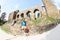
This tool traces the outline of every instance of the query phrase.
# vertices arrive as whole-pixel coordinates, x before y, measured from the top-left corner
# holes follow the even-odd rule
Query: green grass
[[[9,31],[10,33],[9,29],[2,27],[7,21],[0,21],[0,29],[1,29],[6,32],[8,33]]]
[[[41,19],[38,19],[31,21],[35,24],[37,24],[41,23],[42,20]]]
[[[5,32],[8,33],[10,33],[10,30],[6,28],[3,28],[1,25],[0,28],[1,29]]]
[[[48,19],[45,20],[48,20],[52,22],[57,22],[57,19],[56,19],[52,17],[47,16],[46,18]]]
[[[4,24],[8,21],[3,21],[5,22],[1,21],[0,24],[0,29],[1,29],[7,33],[10,33],[10,30],[8,28],[4,27],[3,28],[3,24]]]
[[[1,29],[7,33],[10,33],[10,30],[6,28],[3,28]]]
[[[49,16],[44,16],[42,19],[42,17],[32,21],[34,24],[38,24],[43,23],[43,21],[44,20],[46,20],[44,22],[47,22],[48,24],[49,20],[51,22],[57,22],[57,19],[54,18]],[[46,18],[47,19],[45,19],[45,18]]]

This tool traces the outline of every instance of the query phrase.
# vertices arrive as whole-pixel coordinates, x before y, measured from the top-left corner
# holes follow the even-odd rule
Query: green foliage
[[[0,21],[0,26],[1,26],[7,22],[8,21]]]

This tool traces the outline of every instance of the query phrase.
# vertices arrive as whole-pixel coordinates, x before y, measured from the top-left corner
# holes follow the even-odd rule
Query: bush
[[[2,21],[1,19],[0,23],[0,27],[1,26],[7,22],[8,21]]]
[[[57,19],[58,25],[60,23],[60,19]]]

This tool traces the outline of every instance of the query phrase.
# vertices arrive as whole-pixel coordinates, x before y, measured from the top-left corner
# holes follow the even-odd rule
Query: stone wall
[[[8,20],[14,20],[22,19],[22,16],[20,15],[23,15],[23,17],[29,19],[30,17],[28,16],[27,16],[30,12],[31,14],[31,18],[31,19],[35,19],[35,12],[38,11],[39,11],[39,18],[42,17],[43,11],[41,6],[38,6],[31,8],[23,10],[24,11],[19,11],[19,12],[15,14],[13,11],[9,16]],[[15,19],[13,18],[15,17]],[[14,16],[14,15],[15,15],[15,16]]]
[[[16,10],[16,11],[10,13],[8,19],[9,23],[11,20],[16,20],[16,16],[19,11],[20,10]]]
[[[39,11],[40,13],[40,18],[42,15],[42,8],[39,6],[35,6],[37,7],[27,9],[22,11],[18,13],[17,12],[17,17],[18,15],[20,16],[16,18],[23,18],[21,16],[23,13],[25,18],[29,18],[27,15],[30,11],[32,17],[30,18],[32,19],[36,18],[34,17],[34,13],[35,15],[34,11]]]

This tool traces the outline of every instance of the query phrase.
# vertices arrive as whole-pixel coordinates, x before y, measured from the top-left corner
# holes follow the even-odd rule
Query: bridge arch
[[[27,14],[26,12],[27,17],[31,18],[32,16],[32,15],[31,11],[27,11]]]
[[[35,19],[39,18],[40,17],[40,13],[39,9],[35,9],[34,11],[34,15]]]
[[[24,13],[21,13],[20,17],[21,15],[22,19],[24,17]]]

